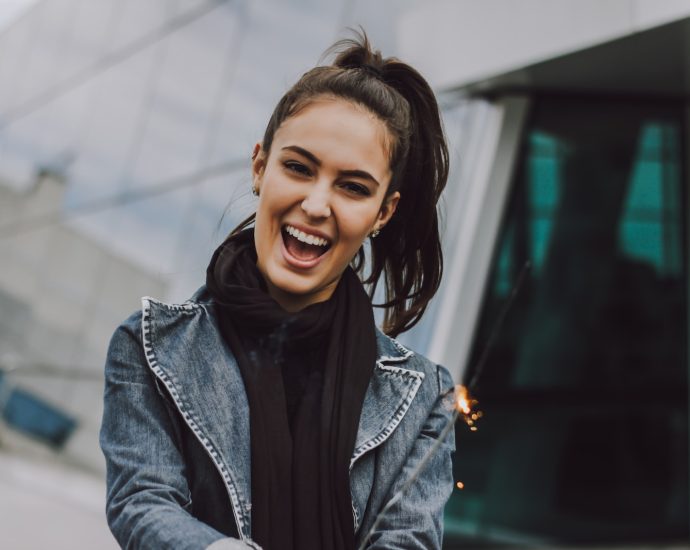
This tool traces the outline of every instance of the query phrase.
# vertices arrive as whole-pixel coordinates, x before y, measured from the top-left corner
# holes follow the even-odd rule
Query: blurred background
[[[185,300],[203,281],[211,253],[234,225],[253,210],[248,161],[278,98],[349,27],[363,25],[375,47],[417,66],[437,91],[451,148],[452,174],[442,203],[446,267],[443,285],[422,323],[400,340],[448,367],[458,382],[470,383],[484,413],[475,432],[458,423],[454,470],[458,485],[445,512],[445,548],[690,547],[688,431],[688,94],[690,86],[690,1],[677,0],[0,0],[0,548],[116,548],[104,519],[104,462],[96,441],[101,417],[104,355],[112,331],[150,295],[171,303]]]

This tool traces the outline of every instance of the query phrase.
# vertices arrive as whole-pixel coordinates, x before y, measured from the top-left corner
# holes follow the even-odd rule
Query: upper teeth
[[[289,225],[286,225],[286,232],[294,237],[300,241],[311,245],[324,246],[328,244],[327,240],[316,236],[310,235]]]

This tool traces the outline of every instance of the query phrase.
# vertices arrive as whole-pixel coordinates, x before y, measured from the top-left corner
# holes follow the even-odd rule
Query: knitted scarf
[[[365,394],[375,364],[376,354],[375,325],[370,301],[359,279],[350,267],[345,270],[331,298],[324,302],[313,304],[296,313],[287,312],[267,294],[265,282],[256,265],[257,260],[252,228],[229,237],[215,252],[207,270],[207,287],[215,302],[221,333],[237,360],[244,382],[250,410],[252,537],[264,550],[353,550],[355,542],[349,479],[349,468]],[[310,375],[290,430],[281,365],[306,350],[314,348],[316,344],[324,350],[320,363]]]

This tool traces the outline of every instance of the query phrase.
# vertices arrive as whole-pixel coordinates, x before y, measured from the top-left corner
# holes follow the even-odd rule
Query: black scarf
[[[257,268],[253,234],[251,228],[228,238],[215,252],[207,270],[207,287],[216,304],[221,333],[237,359],[244,382],[250,410],[252,521],[252,538],[265,550],[354,550],[354,531],[349,476],[349,467],[365,393],[375,364],[376,354],[375,325],[370,301],[356,274],[348,266],[330,300],[311,305],[296,313],[288,313],[267,294],[264,280]],[[286,357],[313,348],[316,341],[325,351],[323,366],[310,376],[290,431],[281,365]]]

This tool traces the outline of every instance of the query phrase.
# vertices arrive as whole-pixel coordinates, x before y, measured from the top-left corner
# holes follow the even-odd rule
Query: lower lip
[[[281,248],[283,257],[287,264],[295,268],[304,270],[313,268],[320,263],[325,256],[327,256],[330,251],[330,248],[323,254],[316,258],[312,260],[307,261],[298,259],[291,255],[287,249],[281,232]]]

